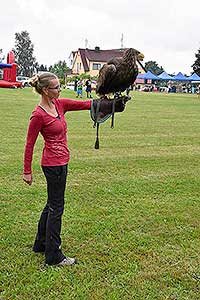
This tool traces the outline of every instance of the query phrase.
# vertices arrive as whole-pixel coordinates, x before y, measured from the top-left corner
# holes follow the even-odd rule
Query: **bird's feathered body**
[[[132,48],[130,48],[123,53],[125,54],[121,57],[117,57],[112,59],[101,68],[99,72],[99,76],[97,82],[96,92],[101,96],[111,93],[124,92],[129,86],[133,84],[138,74],[138,67],[136,61],[144,57],[140,52]]]

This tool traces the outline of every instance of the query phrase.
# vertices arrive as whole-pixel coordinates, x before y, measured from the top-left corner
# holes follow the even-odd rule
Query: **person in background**
[[[74,81],[74,91],[77,92],[77,85],[78,81],[77,76]]]
[[[132,89],[132,85],[130,85],[126,90],[126,95],[129,96],[130,92]]]
[[[92,88],[92,84],[90,78],[86,81],[86,88],[87,98],[92,98],[91,94]]]
[[[77,99],[80,95],[80,98],[82,98],[83,90],[83,84],[82,80],[79,80],[77,84],[77,97],[76,95]]]
[[[46,72],[39,75],[34,76],[30,81],[31,86],[34,87],[36,92],[41,95],[39,103],[35,108],[31,116],[27,136],[24,154],[24,170],[23,179],[27,184],[31,185],[33,180],[32,171],[32,159],[34,146],[40,132],[43,137],[45,142],[41,162],[43,172],[46,178],[47,186],[47,202],[42,212],[38,225],[38,229],[33,248],[34,252],[45,252],[45,261],[47,265],[63,266],[75,264],[76,259],[65,256],[62,251],[60,234],[61,232],[61,219],[64,209],[64,196],[66,185],[66,181],[70,156],[66,135],[67,129],[67,124],[63,115],[68,111],[89,110],[91,106],[91,100],[85,101],[84,102],[70,99],[59,99],[60,91],[60,84],[57,76],[52,73]]]
[[[195,92],[195,87],[193,85],[191,88],[191,93],[194,94]]]

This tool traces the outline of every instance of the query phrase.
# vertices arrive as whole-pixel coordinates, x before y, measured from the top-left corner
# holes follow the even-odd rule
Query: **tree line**
[[[23,31],[19,33],[15,33],[15,41],[14,48],[11,50],[14,52],[15,56],[15,61],[18,66],[17,70],[17,74],[20,75],[27,76],[25,77],[30,77],[34,74],[39,72],[40,71],[47,71],[55,73],[59,78],[64,79],[66,75],[66,73],[69,68],[67,65],[66,61],[61,61],[61,60],[56,63],[55,64],[48,67],[46,65],[42,64],[40,65],[37,61],[35,56],[34,55],[34,46],[32,42],[31,41],[29,33],[27,31]],[[4,50],[0,49],[0,64],[5,58],[5,56],[3,56],[3,51]]]
[[[56,74],[59,78],[64,80],[69,69],[67,65],[66,61],[59,61],[53,65],[49,67],[43,64],[39,65],[34,55],[34,46],[27,31],[23,31],[19,33],[15,33],[15,45],[13,49],[12,49],[15,55],[16,62],[18,66],[17,74],[25,76],[30,77],[35,73],[42,71],[49,71]],[[158,65],[157,61],[149,61],[145,63],[145,67],[146,71],[150,71],[156,75],[160,74],[164,71],[163,67]],[[200,48],[195,55],[195,60],[192,66],[194,72],[196,72],[200,77]],[[2,49],[0,49],[0,64],[4,58]]]

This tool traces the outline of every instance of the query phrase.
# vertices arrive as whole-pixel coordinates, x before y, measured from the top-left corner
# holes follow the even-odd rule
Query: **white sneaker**
[[[53,266],[59,266],[60,267],[74,265],[76,263],[76,259],[75,258],[65,257],[61,262]]]

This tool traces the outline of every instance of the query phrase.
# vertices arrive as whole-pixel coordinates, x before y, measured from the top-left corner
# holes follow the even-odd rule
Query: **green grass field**
[[[196,95],[133,93],[133,100],[128,103],[125,112],[115,116],[115,129],[110,129],[110,120],[100,126],[100,149],[95,151],[94,146],[96,133],[88,111],[67,113],[69,146],[71,150],[71,157],[66,195],[66,203],[62,229],[62,244],[65,254],[78,257],[79,263],[73,267],[63,268],[45,267],[43,254],[36,255],[31,251],[40,212],[46,202],[46,183],[40,167],[40,161],[43,143],[42,138],[38,139],[34,152],[33,169],[34,182],[31,188],[22,182],[23,152],[29,116],[40,98],[29,88],[22,90],[0,89],[0,207],[0,269],[1,282],[0,300],[107,300],[111,299],[162,300],[200,300],[200,207],[199,202],[200,184],[200,99]],[[63,90],[62,97],[75,97],[73,92]]]

